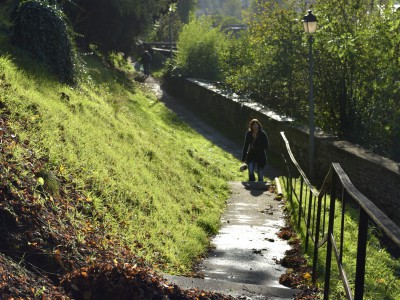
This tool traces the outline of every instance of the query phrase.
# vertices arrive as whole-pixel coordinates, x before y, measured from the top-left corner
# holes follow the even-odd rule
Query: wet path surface
[[[284,224],[281,202],[274,199],[275,195],[267,190],[269,186],[266,182],[262,184],[256,183],[250,184],[246,182],[230,182],[232,194],[228,202],[227,207],[221,219],[222,223],[220,231],[211,241],[212,248],[207,258],[199,265],[200,270],[204,275],[204,279],[190,278],[175,276],[165,275],[166,279],[184,288],[195,288],[223,293],[241,299],[293,299],[297,291],[280,285],[278,281],[280,276],[287,270],[278,263],[284,256],[285,251],[291,248],[286,241],[282,240],[277,237],[279,230]]]
[[[219,232],[212,240],[212,249],[209,254],[199,267],[204,275],[204,279],[165,275],[166,279],[184,288],[198,288],[204,290],[219,292],[242,299],[292,299],[296,291],[280,285],[278,281],[281,274],[285,273],[285,268],[279,265],[278,261],[283,258],[285,251],[291,248],[286,241],[280,240],[277,236],[278,231],[284,224],[281,202],[274,200],[275,195],[268,191],[269,183],[230,182],[232,194],[228,202],[227,207],[221,219],[222,224]],[[144,84],[156,94],[157,98],[161,101],[180,118],[200,134],[221,148],[239,158],[241,154],[241,145],[227,138],[183,106],[178,100],[163,93],[158,84],[153,78],[149,76]],[[267,165],[267,176],[272,179],[279,175],[279,171]]]
[[[279,286],[278,278],[286,270],[277,263],[283,256],[284,252],[290,248],[285,241],[279,239],[276,235],[279,229],[284,226],[283,216],[279,201],[274,200],[275,194],[259,189],[261,187],[255,184],[251,186],[246,183],[231,182],[232,194],[228,203],[227,208],[222,217],[222,226],[217,236],[213,237],[212,244],[215,248],[209,253],[209,257],[202,263],[201,268],[206,278],[221,279],[233,282],[239,282],[264,285]],[[268,188],[268,184],[263,187]]]
[[[232,195],[228,201],[227,207],[222,217],[222,226],[219,232],[212,240],[212,244],[215,248],[210,251],[209,255],[203,262],[200,267],[206,279],[221,280],[231,283],[243,284],[240,289],[230,292],[234,296],[245,296],[254,299],[291,299],[295,291],[280,285],[278,281],[280,276],[287,270],[278,263],[284,256],[285,251],[291,248],[286,242],[277,237],[278,230],[285,225],[282,210],[282,204],[275,199],[275,194],[268,191],[269,184],[263,183],[231,182]],[[262,287],[262,292],[258,289]]]

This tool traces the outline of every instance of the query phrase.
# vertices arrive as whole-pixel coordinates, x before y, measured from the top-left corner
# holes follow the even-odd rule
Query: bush
[[[178,50],[176,61],[178,69],[181,69],[184,76],[195,77],[211,80],[218,80],[222,78],[222,74],[221,67],[227,43],[227,39],[225,34],[220,32],[218,28],[211,28],[211,22],[209,18],[202,17],[184,26],[179,38],[177,46]]]
[[[74,59],[75,53],[71,35],[64,16],[60,10],[55,6],[51,6],[47,1],[25,1],[18,6],[13,16],[13,27],[12,40],[17,46],[30,52],[35,58],[49,66],[52,70],[62,82],[74,82]]]

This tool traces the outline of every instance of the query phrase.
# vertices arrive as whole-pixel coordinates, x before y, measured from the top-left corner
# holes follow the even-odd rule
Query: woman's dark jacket
[[[266,165],[266,150],[268,149],[269,143],[268,138],[266,134],[263,130],[259,130],[258,136],[254,139],[251,131],[247,131],[245,136],[245,140],[242,153],[242,161],[248,163],[251,161],[256,160],[257,165],[262,168]]]

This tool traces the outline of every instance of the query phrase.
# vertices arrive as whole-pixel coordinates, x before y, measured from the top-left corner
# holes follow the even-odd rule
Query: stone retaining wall
[[[224,95],[211,84],[193,79],[181,79],[168,82],[166,86],[170,93],[182,100],[184,104],[214,125],[226,132],[237,141],[242,142],[249,122],[253,118],[259,119],[268,135],[270,143],[270,150],[277,154],[286,153],[285,146],[279,132],[283,131],[289,141],[292,151],[303,169],[307,174],[309,139],[308,129],[293,125],[291,119],[278,116],[261,105],[253,103],[245,102],[230,95]],[[332,162],[340,163],[354,185],[358,189],[372,201],[385,213],[398,224],[400,224],[400,164],[378,155],[372,153],[363,148],[345,141],[338,140],[334,137],[317,132],[315,138],[315,172],[317,183],[321,184]]]

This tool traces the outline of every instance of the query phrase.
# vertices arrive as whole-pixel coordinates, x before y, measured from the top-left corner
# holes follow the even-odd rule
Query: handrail
[[[290,157],[292,161],[296,167],[303,178],[307,186],[309,186],[314,195],[318,197],[319,193],[311,184],[306,175],[296,160],[291,150],[289,143],[284,134],[284,132],[281,132],[281,136],[282,136],[286,145],[287,150]]]
[[[368,224],[369,220],[375,224],[398,249],[400,249],[400,228],[391,220],[364,195],[354,187],[349,178],[338,163],[332,163],[319,192],[314,188],[292,153],[290,146],[285,134],[280,132],[285,144],[287,153],[290,158],[292,169],[284,157],[288,172],[287,187],[287,197],[289,201],[297,200],[299,207],[297,218],[299,227],[302,218],[306,227],[306,236],[305,247],[307,251],[310,237],[314,244],[312,280],[316,282],[319,249],[326,243],[327,247],[325,270],[324,300],[329,298],[329,293],[331,266],[332,252],[336,261],[347,299],[354,299],[359,300],[363,299],[365,272]],[[359,213],[357,243],[357,257],[354,292],[353,297],[345,269],[342,263],[344,239],[344,219],[346,206],[351,202],[359,207]],[[342,206],[339,241],[335,240],[334,234],[335,206],[336,201],[341,201]],[[296,176],[292,176],[293,172],[300,175],[300,194],[298,195],[296,189],[298,180]],[[326,199],[327,194],[331,199],[328,208]],[[303,196],[305,187],[305,198]],[[308,197],[308,202],[304,200]]]
[[[370,200],[357,190],[351,182],[349,178],[342,168],[337,162],[332,164],[337,174],[340,174],[339,178],[342,184],[349,193],[366,212],[371,220],[381,229],[383,230],[387,237],[389,237],[396,245],[396,246],[400,247],[400,228],[390,219]]]

